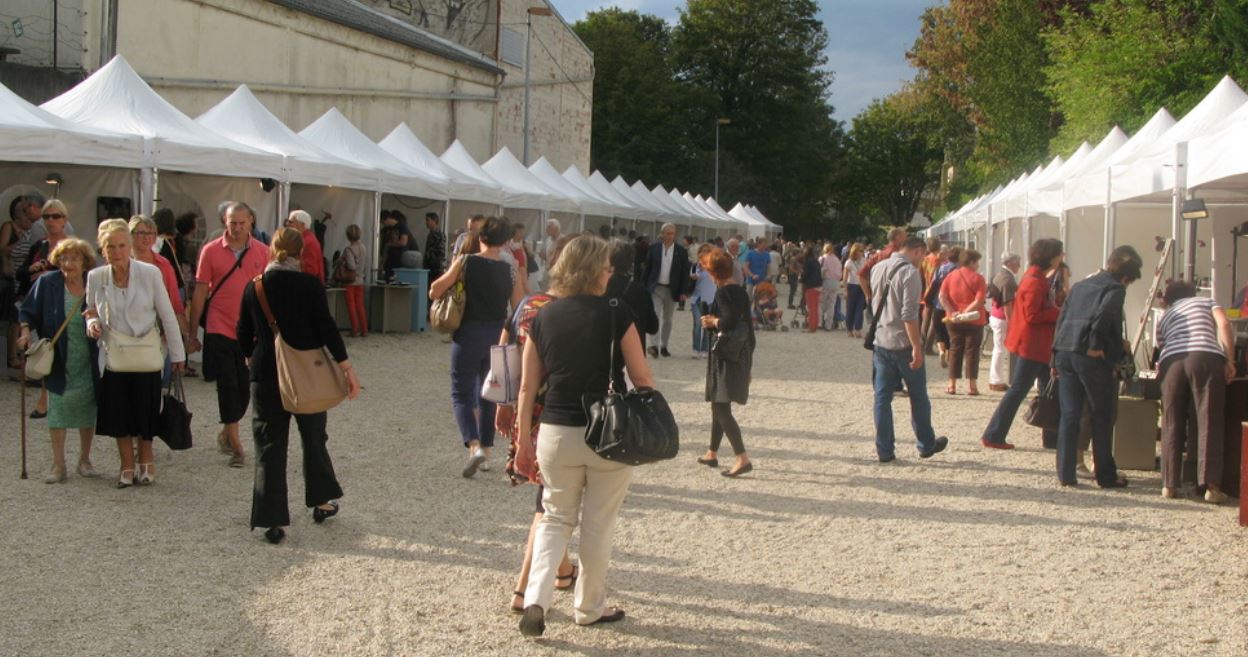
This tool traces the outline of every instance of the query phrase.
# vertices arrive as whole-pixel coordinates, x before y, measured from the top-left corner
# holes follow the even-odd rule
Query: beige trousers
[[[557,569],[579,519],[581,526],[579,557],[579,573],[574,592],[574,619],[579,624],[590,624],[603,615],[606,594],[605,585],[607,569],[611,554],[614,524],[632,478],[632,467],[611,462],[598,456],[584,442],[585,427],[572,427],[544,424],[539,429],[537,457],[544,486],[543,501],[545,512],[536,532],[529,582],[525,595],[525,606],[537,605],[549,611],[553,600]]]

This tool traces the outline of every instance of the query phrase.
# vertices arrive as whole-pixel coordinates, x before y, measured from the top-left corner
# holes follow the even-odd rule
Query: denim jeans
[[[709,352],[710,336],[710,331],[703,330],[700,320],[702,314],[699,307],[699,303],[691,300],[689,304],[693,318],[692,335],[692,348],[695,355],[700,352]]]
[[[504,322],[469,322],[463,323],[453,335],[451,354],[451,395],[454,414],[465,446],[476,439],[484,449],[493,446],[495,434],[494,424],[496,405],[480,397],[482,384],[490,369],[490,346],[497,344]]]
[[[1115,382],[1112,366],[1103,359],[1071,352],[1057,352],[1055,357],[1062,412],[1057,448],[1057,475],[1062,482],[1072,483],[1076,481],[1077,446],[1080,430],[1080,422],[1085,402],[1089,405],[1092,424],[1092,445],[1096,466],[1096,477],[1098,484],[1103,485],[1116,481],[1118,474],[1112,452],[1112,440],[1116,411]]]
[[[928,396],[925,364],[917,369],[910,369],[910,362],[912,353],[911,349],[891,350],[876,346],[873,353],[874,375],[874,419],[876,431],[876,447],[879,458],[893,457],[895,440],[892,407],[893,396],[904,381],[909,393],[913,429],[917,442],[917,449],[921,452],[929,452],[935,448],[935,433],[931,424],[931,404]]]
[[[866,305],[865,296],[860,285],[850,283],[847,288],[847,295],[846,299],[847,305],[845,321],[847,330],[856,331],[861,331],[863,327],[864,310]]]
[[[997,444],[1005,443],[1009,432],[1018,410],[1038,380],[1041,391],[1050,383],[1050,364],[1020,357],[1008,390],[1004,394],[995,411],[982,437],[985,441]],[[1052,430],[1045,430],[1046,443],[1054,444],[1056,440]]]

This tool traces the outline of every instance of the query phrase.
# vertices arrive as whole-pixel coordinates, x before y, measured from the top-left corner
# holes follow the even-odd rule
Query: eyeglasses
[[[132,232],[132,235],[138,237],[150,237],[156,234],[154,231],[142,230],[137,230]]]
[[[42,219],[46,220],[53,219],[65,219],[66,215],[59,213],[46,213],[41,215]]]

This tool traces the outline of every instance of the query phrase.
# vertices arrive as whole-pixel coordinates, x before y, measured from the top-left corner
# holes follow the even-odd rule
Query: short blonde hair
[[[597,286],[602,274],[607,269],[610,250],[608,243],[599,237],[588,235],[581,235],[572,239],[561,251],[558,259],[549,272],[551,289],[557,289],[563,296],[572,296],[590,294],[594,295],[603,293]]]
[[[864,248],[861,243],[854,243],[850,249],[848,256],[848,260],[856,260],[858,255],[859,256],[863,254]]]
[[[70,255],[77,254],[81,256],[84,270],[92,268],[95,262],[95,251],[86,241],[73,237],[62,239],[52,251],[48,259],[52,265],[59,267],[63,258]]]
[[[304,245],[301,232],[291,227],[282,227],[277,230],[272,237],[269,249],[270,253],[269,262],[280,263],[289,258],[300,258]]]
[[[128,228],[131,233],[140,226],[146,226],[152,229],[153,232],[157,232],[157,228],[154,220],[143,214],[138,214],[132,216],[128,224]]]
[[[835,252],[835,248],[834,244],[830,243],[826,243],[822,250],[823,255],[834,254]]]
[[[64,215],[67,220],[69,216],[67,208],[61,200],[57,199],[49,199],[43,205],[41,211],[42,214],[46,214],[50,210],[55,210]]]
[[[124,234],[128,243],[133,244],[129,226],[126,220],[122,219],[109,219],[99,224],[97,231],[97,245],[100,249],[104,248],[110,236],[115,233],[119,233]]]

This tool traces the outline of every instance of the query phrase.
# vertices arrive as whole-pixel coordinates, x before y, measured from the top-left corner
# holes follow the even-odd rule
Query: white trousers
[[[833,280],[825,280],[821,289],[820,310],[820,326],[827,330],[831,330],[835,322],[836,299],[839,291],[839,281]]]
[[[651,337],[651,346],[666,349],[669,344],[675,307],[675,301],[672,296],[671,288],[667,286],[657,285],[651,295],[655,311],[660,321],[660,329],[656,336]]]
[[[1010,355],[1005,345],[1008,323],[1006,319],[989,316],[989,323],[993,337],[993,349],[990,363],[989,380],[990,385],[1009,385],[1010,381],[1009,374],[1009,367]]]
[[[579,519],[581,527],[578,576],[573,599],[575,622],[582,625],[592,623],[604,614],[606,592],[605,581],[611,554],[614,525],[621,505],[627,493],[633,472],[633,467],[607,461],[593,452],[584,442],[585,427],[572,427],[543,424],[539,429],[537,458],[544,485],[543,502],[545,513],[539,524],[535,537],[529,582],[525,594],[525,606],[537,605],[549,611],[553,600],[557,569]]]

